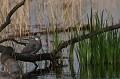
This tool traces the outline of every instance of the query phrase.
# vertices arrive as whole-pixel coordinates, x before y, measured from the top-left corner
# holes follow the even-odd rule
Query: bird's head
[[[34,39],[36,40],[40,40],[41,35],[39,34],[34,34]]]
[[[40,39],[40,37],[36,37],[33,39],[38,40]]]

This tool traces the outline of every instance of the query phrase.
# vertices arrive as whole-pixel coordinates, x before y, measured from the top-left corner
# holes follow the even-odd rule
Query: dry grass
[[[39,32],[44,34],[43,32],[46,30],[50,33],[49,31],[55,31],[56,27],[65,29],[69,27],[78,27],[82,27],[82,24],[87,22],[87,14],[90,14],[90,6],[94,7],[93,8],[93,14],[98,8],[99,3],[103,5],[106,4],[108,5],[106,5],[104,6],[106,10],[109,9],[107,10],[111,9],[109,8],[110,4],[113,5],[115,8],[115,1],[112,1],[112,3],[110,3],[110,0],[105,1],[101,1],[101,3],[97,0],[27,0],[25,3],[25,5],[18,9],[18,10],[12,17],[12,19],[11,24],[0,33],[2,37],[13,36],[19,37],[20,39],[18,40],[21,40],[22,36],[25,36],[27,32],[28,37],[27,35],[28,39],[30,34],[31,35],[35,32]],[[10,9],[22,0],[0,0],[0,8],[1,6],[0,13],[0,24],[2,24],[5,20],[5,18],[10,10],[12,10]],[[70,33],[70,30],[64,30],[63,33],[62,40],[66,40],[74,34]],[[107,17],[111,17],[110,12],[109,14],[109,10],[107,13],[106,11],[106,15],[110,15]],[[46,42],[49,43],[49,37],[48,39],[46,35]],[[69,36],[67,39],[66,35],[70,35]],[[77,31],[79,32],[80,29],[78,28]],[[48,29],[49,27],[51,29]],[[52,38],[51,40],[53,41]],[[109,4],[107,4],[108,2]],[[47,29],[45,29],[46,27]],[[72,29],[71,30],[72,32]],[[8,46],[8,43],[7,44]]]
[[[30,16],[29,15],[30,11],[29,13],[29,0],[27,0],[27,1],[24,6],[23,6],[18,10],[20,11],[15,12],[15,13],[12,18],[11,25],[10,23],[9,27],[5,28],[3,32],[0,34],[4,36],[2,37],[6,37],[11,34],[17,34],[17,33],[21,34],[21,32],[28,30],[29,30],[29,27],[26,25],[30,24],[29,19]],[[9,1],[11,0],[6,0],[2,1],[4,0],[0,1],[1,3],[1,9],[0,10],[1,14],[0,15],[1,15],[0,20],[0,24],[2,24],[5,20],[6,17],[8,13],[13,7],[14,6],[18,3],[20,2],[20,0],[16,0],[18,1],[14,0]]]
[[[11,24],[0,33],[3,36],[1,37],[6,37],[11,35],[14,36],[21,38],[27,33],[29,38],[29,34],[36,32],[44,31],[46,27],[47,28],[51,28],[46,31],[49,31],[51,29],[54,31],[57,28],[55,27],[60,28],[60,27],[64,29],[65,29],[69,27],[82,27],[82,24],[87,22],[87,14],[91,13],[90,12],[90,6],[94,7],[93,8],[93,12],[95,12],[99,7],[99,3],[103,5],[106,10],[108,10],[108,12],[106,12],[106,15],[110,15],[107,17],[111,17],[111,15],[109,11],[110,9],[110,5],[113,5],[112,9],[113,7],[114,9],[116,5],[114,5],[115,3],[115,1],[112,1],[112,3],[110,3],[110,0],[103,1],[95,0],[27,0],[25,3],[25,5],[18,9],[18,10],[12,17],[12,19]],[[1,6],[0,13],[0,24],[2,24],[5,20],[5,18],[10,10],[12,10],[10,9],[22,0],[0,0],[0,8]],[[68,34],[66,33],[70,31],[64,30],[63,34]],[[63,40],[67,40],[66,35]],[[78,32],[81,29],[77,29]]]

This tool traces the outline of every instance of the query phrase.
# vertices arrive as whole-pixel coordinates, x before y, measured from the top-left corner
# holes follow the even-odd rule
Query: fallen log
[[[7,54],[13,57],[17,60],[23,61],[26,62],[32,62],[46,60],[51,60],[52,56],[53,55],[49,53],[37,54],[27,54],[21,53],[13,52],[12,48],[13,50],[13,48],[9,46],[6,46],[0,45],[0,53],[4,54],[7,50],[6,49],[6,48],[9,49],[9,54]],[[5,52],[5,50],[6,50],[6,51]]]
[[[1,62],[5,67],[8,71],[9,74],[14,77],[20,77],[22,69],[21,71],[21,69],[14,57],[13,57],[11,52],[13,52],[14,51],[12,47],[8,46],[2,51],[5,53],[2,53],[1,58]]]

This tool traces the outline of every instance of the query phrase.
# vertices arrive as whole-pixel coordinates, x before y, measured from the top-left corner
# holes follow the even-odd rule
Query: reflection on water
[[[80,79],[88,79],[86,78],[91,79],[111,79],[120,78],[120,71],[119,67],[120,69],[119,65],[114,66],[112,65],[100,65],[102,66],[96,65],[98,66],[88,66],[84,67],[86,66],[80,67]]]
[[[66,72],[62,72],[63,68],[59,67],[55,69],[57,70],[55,71],[49,69],[51,68],[39,69],[35,71],[33,71],[29,73],[28,74],[25,79],[30,79],[28,78],[33,79],[117,79],[115,78],[119,79],[120,77],[120,66],[118,65],[114,66],[116,65],[97,65],[95,66],[90,65],[86,66],[80,66],[78,73],[77,71],[75,71],[75,75],[73,76],[74,75],[70,75],[73,73]],[[70,72],[72,71],[70,70],[69,70]],[[62,73],[59,73],[60,72]],[[39,74],[36,74],[37,73]]]
[[[25,74],[23,79],[119,79],[120,77],[120,66],[118,65],[114,66],[116,65],[98,65],[94,66],[90,65],[92,66],[88,65],[90,66],[80,66],[79,71],[80,72],[76,72],[75,70],[75,74],[73,77],[69,72],[65,72],[57,73],[61,71],[62,71],[63,68],[60,67],[56,68],[56,72],[55,70],[52,70],[48,67],[44,69],[37,69],[36,71],[32,71]],[[5,76],[5,79],[7,78],[7,79],[10,77]],[[0,74],[0,79],[2,75],[3,74]]]

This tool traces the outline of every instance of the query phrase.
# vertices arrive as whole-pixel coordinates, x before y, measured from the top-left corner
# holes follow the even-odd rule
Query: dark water
[[[94,66],[90,65],[84,66],[80,65],[82,66],[79,66],[78,70],[74,70],[76,69],[74,68],[70,70],[69,67],[70,66],[61,67],[57,67],[56,70],[50,70],[49,72],[49,68],[47,72],[47,69],[45,70],[46,72],[45,74],[43,70],[43,73],[41,70],[40,72],[42,73],[34,74],[35,72],[28,75],[28,78],[33,79],[120,79],[120,66],[118,65],[98,65]],[[69,68],[68,69],[68,70],[65,69]],[[70,72],[67,72],[68,71]]]
[[[80,75],[81,73],[80,78],[81,79],[119,79],[120,77],[120,71],[119,67],[120,68],[118,64],[117,66],[107,65],[108,66],[104,65],[98,66],[100,65],[96,66],[82,67],[80,68],[81,72]]]
[[[120,79],[120,67],[119,63],[118,65],[95,65],[97,66],[89,65],[84,66],[80,65],[78,69],[79,70],[75,70],[75,68],[71,69],[70,70],[69,65],[67,66],[61,67],[57,67],[53,69],[48,68],[50,67],[43,69],[45,68],[39,69],[35,70],[37,71],[32,71],[29,69],[33,69],[35,67],[31,64],[28,64],[28,65],[27,69],[28,69],[25,75],[25,78],[23,79]]]

